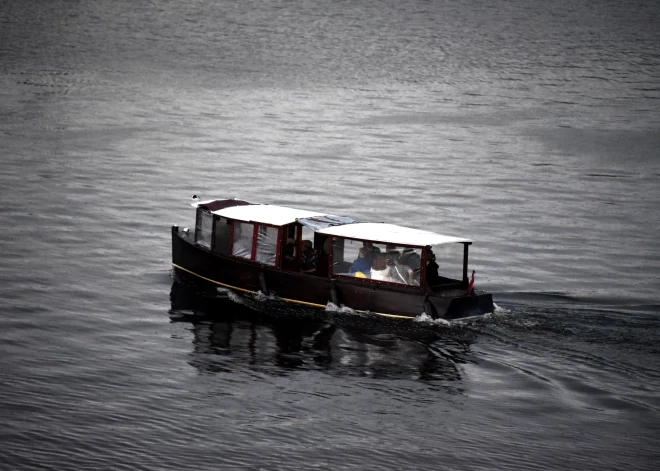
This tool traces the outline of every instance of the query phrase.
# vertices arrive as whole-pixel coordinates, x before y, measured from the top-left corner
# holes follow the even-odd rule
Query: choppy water
[[[660,9],[653,1],[338,1],[211,2],[41,1],[0,3],[0,409],[0,467],[11,469],[338,469],[656,469],[660,446],[660,245],[658,241],[660,186]],[[471,258],[479,287],[493,292],[500,309],[488,319],[451,327],[419,323],[405,330],[329,312],[327,320],[263,316],[229,299],[212,299],[178,285],[170,274],[170,224],[192,225],[193,213],[187,203],[194,192],[204,197],[227,196],[397,223],[474,239]]]

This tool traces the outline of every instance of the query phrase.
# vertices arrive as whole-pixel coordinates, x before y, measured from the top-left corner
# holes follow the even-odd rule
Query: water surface
[[[216,469],[220,468],[319,469],[654,469],[660,447],[659,293],[660,66],[657,4],[649,1],[495,2],[467,1],[211,2],[5,1],[0,6],[0,244],[0,404],[2,460],[9,469]],[[234,197],[411,226],[472,239],[471,260],[478,287],[492,292],[500,309],[487,319],[449,327],[421,323],[404,329],[328,311],[326,318],[259,314],[224,294],[215,299],[180,286],[171,276],[170,225],[192,226],[194,214],[188,203],[191,195]]]

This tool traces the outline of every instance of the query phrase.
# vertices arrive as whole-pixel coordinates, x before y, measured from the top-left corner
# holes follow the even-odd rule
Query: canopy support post
[[[464,243],[463,266],[463,281],[467,283],[468,281],[468,247],[471,243]]]

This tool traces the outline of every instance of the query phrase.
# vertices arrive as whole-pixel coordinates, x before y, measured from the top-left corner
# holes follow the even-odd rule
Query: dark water
[[[660,453],[660,64],[659,3],[651,1],[243,1],[4,1],[0,2],[0,414],[0,468],[7,469],[613,469],[656,469]],[[170,274],[170,224],[192,225],[193,213],[187,202],[194,192],[205,197],[237,197],[419,227],[476,240],[470,255],[479,288],[493,292],[500,309],[487,319],[449,327],[418,322],[404,328],[331,312],[320,318],[260,314],[226,295],[213,299],[179,285]]]

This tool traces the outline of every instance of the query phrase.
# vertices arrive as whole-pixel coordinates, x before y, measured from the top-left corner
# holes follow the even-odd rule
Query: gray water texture
[[[5,1],[0,1],[0,442],[0,469],[571,469],[656,469],[660,454],[660,88],[660,3],[640,0],[508,1],[302,1]],[[448,327],[419,321],[406,330],[328,311],[326,319],[264,315],[258,306],[223,292],[212,298],[176,281],[171,272],[170,225],[193,226],[190,196],[233,197],[409,226],[472,239],[470,261],[478,288],[492,292],[499,309],[484,319]]]

